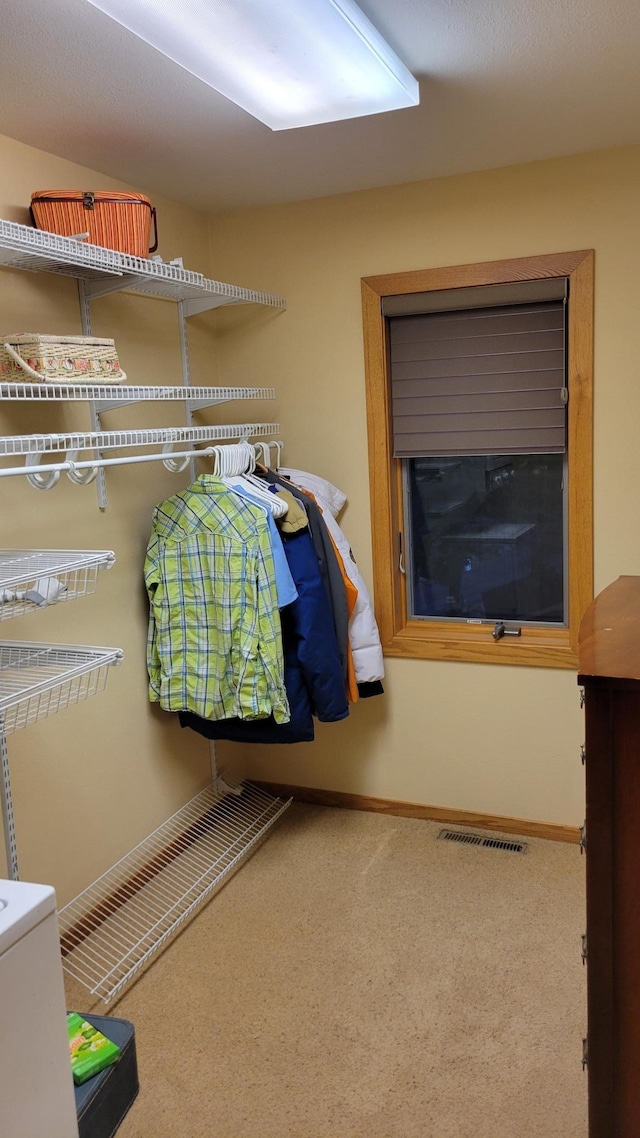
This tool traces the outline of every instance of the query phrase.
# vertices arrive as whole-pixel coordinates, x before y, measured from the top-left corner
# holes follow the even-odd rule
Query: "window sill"
[[[474,627],[429,622],[428,627],[422,622],[410,622],[383,645],[383,655],[393,657],[435,659],[532,667],[553,667],[576,670],[578,663],[577,649],[571,644],[570,630],[539,629],[524,627],[519,638],[504,637],[497,641],[491,636],[491,624]]]

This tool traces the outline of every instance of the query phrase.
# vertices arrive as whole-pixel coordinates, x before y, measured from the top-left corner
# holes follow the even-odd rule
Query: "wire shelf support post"
[[[186,387],[191,385],[191,378],[187,326],[184,300],[178,300],[177,307],[183,384]],[[185,424],[190,427],[194,425],[193,408],[188,399],[185,403]],[[189,465],[190,480],[195,482],[196,474],[195,459],[191,458]]]
[[[92,323],[91,306],[88,294],[87,284],[85,280],[79,279],[77,283],[80,309],[82,334],[86,336],[92,336]],[[107,496],[105,472],[103,467],[99,467],[97,472],[96,481],[97,498],[99,510],[105,511],[107,507]],[[100,416],[95,399],[89,401],[91,429],[96,432],[101,430]],[[102,458],[102,453],[97,447],[94,453],[97,459]]]
[[[0,796],[1,800],[5,850],[7,871],[11,880],[15,881],[19,880],[19,871],[11,782],[8,754],[7,739],[4,724],[4,716],[0,714]]]

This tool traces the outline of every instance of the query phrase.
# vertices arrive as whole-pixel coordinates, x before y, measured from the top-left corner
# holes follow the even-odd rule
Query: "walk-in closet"
[[[543,10],[500,0],[486,8],[364,1],[36,0],[25,6],[0,2],[0,774],[0,1133],[3,1138],[550,1138],[639,1138],[640,924],[635,885],[640,858],[637,751],[640,728],[640,539],[635,521],[638,410],[637,223],[640,17],[629,0]]]

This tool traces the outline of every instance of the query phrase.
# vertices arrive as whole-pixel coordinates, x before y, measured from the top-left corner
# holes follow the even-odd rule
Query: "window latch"
[[[399,540],[399,552],[398,569],[401,574],[406,575],[406,570],[404,560],[403,542],[402,537],[402,533],[400,530],[398,534]]]
[[[492,637],[497,641],[506,636],[512,636],[517,637],[521,636],[521,627],[506,627],[504,622],[498,621],[492,631]]]

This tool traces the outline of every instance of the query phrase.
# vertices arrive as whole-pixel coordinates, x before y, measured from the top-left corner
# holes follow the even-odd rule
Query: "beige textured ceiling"
[[[293,200],[640,142],[640,0],[427,0],[361,0],[360,5],[420,80],[421,106],[357,120],[274,133],[82,0],[0,0],[0,132],[134,184],[213,211]]]

